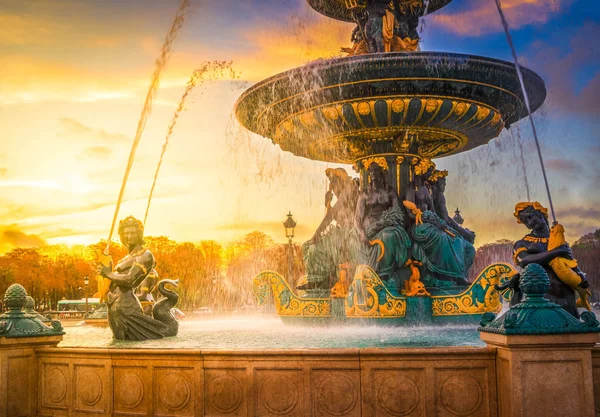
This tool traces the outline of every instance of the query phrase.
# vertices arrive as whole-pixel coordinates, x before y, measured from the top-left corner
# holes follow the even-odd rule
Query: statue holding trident
[[[106,297],[108,309],[108,320],[115,339],[124,340],[138,340],[159,339],[164,337],[177,335],[178,329],[178,323],[170,310],[178,302],[178,295],[174,292],[164,288],[165,284],[177,285],[177,281],[169,280],[162,280],[158,285],[158,291],[166,297],[157,302],[152,309],[152,318],[145,314],[139,300],[134,291],[153,271],[156,263],[153,254],[147,249],[143,247],[143,224],[134,217],[130,216],[120,222],[118,230],[121,241],[128,249],[129,254],[119,261],[114,268],[110,265],[99,264],[98,274],[110,281],[109,291]]]

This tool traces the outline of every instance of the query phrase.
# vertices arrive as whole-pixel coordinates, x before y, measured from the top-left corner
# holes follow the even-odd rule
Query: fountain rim
[[[287,116],[289,104],[310,99],[313,105],[325,106],[348,100],[361,100],[360,96],[353,96],[352,91],[361,93],[365,87],[369,91],[363,99],[420,95],[428,95],[428,84],[439,91],[435,94],[445,99],[473,101],[473,93],[481,96],[476,104],[489,107],[501,116],[502,124],[494,131],[471,132],[473,140],[462,141],[468,145],[435,152],[430,158],[438,158],[466,151],[486,143],[499,135],[502,129],[527,116],[523,94],[518,84],[517,71],[514,64],[500,59],[459,53],[427,51],[410,53],[397,52],[370,54],[318,60],[281,72],[256,83],[241,94],[234,106],[235,115],[241,127],[281,145],[281,140],[276,137],[275,127]],[[533,111],[537,110],[544,103],[547,93],[544,79],[531,69],[521,68],[526,81]],[[351,163],[349,158],[342,159],[296,151],[287,145],[283,149],[297,156],[315,160],[340,163]],[[459,124],[458,129],[450,126],[448,131],[464,135]],[[413,130],[427,130],[431,127],[411,125]],[[306,133],[306,139],[312,143],[318,140]],[[402,125],[384,127],[401,129]],[[385,90],[377,90],[382,82]],[[346,90],[351,94],[343,98]],[[494,103],[503,106],[498,110]],[[329,91],[337,92],[333,96]]]
[[[326,59],[318,59],[301,66],[289,69],[273,75],[258,82],[250,87],[241,94],[234,106],[234,111],[237,118],[239,108],[246,97],[262,87],[275,82],[281,79],[288,78],[295,73],[298,73],[315,68],[328,66],[331,67],[347,65],[354,62],[359,63],[371,61],[385,62],[401,58],[402,61],[421,60],[425,60],[428,58],[448,58],[454,60],[467,60],[471,62],[481,61],[487,64],[493,64],[514,70],[516,76],[516,68],[514,64],[504,60],[476,55],[447,52],[422,51],[409,53],[401,52],[388,52],[359,55]],[[544,87],[544,99],[546,94],[545,84],[542,77],[532,70],[525,66],[521,66],[521,70],[525,76],[539,80]],[[517,93],[517,98],[524,106],[524,101],[520,89]],[[537,110],[545,100],[537,106],[532,106],[532,111]]]
[[[325,7],[316,5],[315,3],[324,3],[327,1],[321,0],[307,0],[307,2],[312,9],[323,16],[329,18],[347,23],[356,23],[352,17],[347,17],[337,14],[333,11],[328,13],[327,11],[330,10]],[[427,15],[437,11],[445,7],[453,1],[451,0],[436,0],[429,4],[427,11]],[[410,12],[409,15],[423,17],[421,14],[417,14]]]

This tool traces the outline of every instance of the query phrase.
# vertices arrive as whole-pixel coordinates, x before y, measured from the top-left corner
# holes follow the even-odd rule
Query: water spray
[[[529,97],[525,87],[524,81],[516,52],[509,29],[508,23],[503,12],[501,4],[501,0],[495,0],[502,23],[513,57],[518,77],[523,94],[524,100],[532,130],[540,162],[549,203],[554,223],[557,222],[554,208],[548,180],[546,173],[545,166],[537,133],[530,106]]]
[[[116,207],[106,245],[104,253],[107,257],[109,253],[110,244],[123,198],[124,192],[130,171],[134,161],[136,151],[140,141],[146,122],[147,118],[151,112],[152,104],[159,86],[161,73],[172,53],[172,46],[184,22],[187,15],[191,0],[181,0],[176,14],[169,31],[166,36],[160,54],[155,63],[155,69],[152,75],[149,89],[141,113],[140,119],[138,123],[136,134],[130,153],[127,165],[118,198]]]
[[[205,75],[210,71],[214,71],[216,74],[209,74],[209,78],[219,78],[227,68],[228,68],[234,77],[234,72],[231,66],[232,62],[221,61],[207,62],[203,67],[195,70],[186,85],[186,87],[179,104],[171,120],[156,170],[148,199],[146,210],[143,223],[145,226],[151,202],[158,176],[170,139],[172,135],[180,113],[184,110],[185,101],[187,97],[193,89],[196,86],[203,81]]]

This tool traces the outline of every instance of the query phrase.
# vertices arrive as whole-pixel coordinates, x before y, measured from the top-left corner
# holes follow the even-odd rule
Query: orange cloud
[[[6,227],[0,233],[0,253],[5,253],[10,251],[15,248],[19,247],[23,248],[30,247],[39,247],[45,245],[46,241],[37,235],[31,234],[27,234],[14,225]]]
[[[87,126],[72,118],[61,118],[60,122],[64,130],[63,136],[78,138],[76,139],[81,141],[82,137],[86,137],[95,141],[99,140],[103,142],[110,142],[114,143],[119,142],[127,142],[132,139],[125,135],[117,133],[110,133],[103,129],[97,129]],[[91,150],[95,153],[99,153],[106,154],[105,149],[98,149],[102,147],[97,146]]]
[[[469,0],[457,13],[447,13],[442,10],[429,17],[437,24],[452,32],[465,36],[477,36],[488,33],[493,33],[503,30],[500,21],[496,5],[494,1]],[[502,0],[502,7],[511,28],[517,28],[528,25],[545,23],[554,15],[565,9],[574,0]]]
[[[303,65],[317,59],[325,59],[340,56],[340,47],[351,45],[350,36],[354,25],[327,18],[315,12],[306,5],[299,14],[295,14],[277,24],[270,22],[243,34],[247,38],[251,46],[247,53],[233,62],[240,65],[245,79],[260,79],[288,69]]]

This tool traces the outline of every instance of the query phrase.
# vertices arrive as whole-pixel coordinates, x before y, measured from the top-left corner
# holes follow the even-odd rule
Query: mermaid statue
[[[404,266],[409,259],[410,240],[403,226],[404,216],[398,201],[397,193],[386,184],[384,170],[388,170],[385,158],[377,157],[364,160],[363,164],[368,173],[370,181],[367,190],[363,191],[359,197],[356,210],[355,225],[358,236],[362,245],[363,258],[361,263],[369,265],[387,285],[390,289],[401,288],[403,280],[408,279],[409,271]],[[402,275],[402,270],[406,272],[406,276]]]
[[[518,223],[524,224],[531,232],[515,243],[513,249],[515,263],[523,268],[532,263],[540,264],[546,271],[550,278],[550,286],[545,296],[551,301],[559,305],[575,317],[579,318],[578,306],[590,308],[587,298],[589,284],[584,273],[577,267],[577,263],[573,257],[569,245],[565,242],[563,237],[556,242],[555,236],[564,233],[561,225],[555,225],[551,231],[548,220],[548,210],[537,202],[520,202],[515,207],[514,215]],[[518,276],[510,284],[511,288],[518,289]],[[576,301],[576,293],[580,294],[580,301]],[[515,299],[512,303],[520,301]]]
[[[164,297],[155,304],[152,310],[152,317],[144,314],[139,300],[134,293],[135,288],[141,284],[153,270],[155,266],[155,260],[153,254],[147,249],[143,247],[143,224],[134,217],[130,216],[120,222],[118,231],[122,244],[128,248],[128,255],[119,261],[113,269],[111,265],[99,264],[98,273],[111,281],[107,293],[108,322],[115,339],[137,341],[167,337],[176,335],[178,331],[178,323],[170,310],[178,302],[178,295],[174,292],[165,288],[166,283],[177,287],[177,281],[169,280],[162,280],[158,285],[158,290]]]

